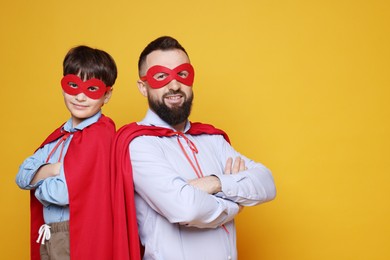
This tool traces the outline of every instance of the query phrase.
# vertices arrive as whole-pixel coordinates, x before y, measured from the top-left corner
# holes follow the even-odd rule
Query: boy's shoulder
[[[100,118],[94,123],[84,129],[94,129],[92,128],[101,129],[106,129],[110,131],[115,131],[116,127],[114,121],[109,117],[102,114]]]

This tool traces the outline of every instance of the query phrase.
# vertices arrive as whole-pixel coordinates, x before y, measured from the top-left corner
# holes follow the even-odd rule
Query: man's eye
[[[158,81],[161,81],[165,79],[166,77],[167,79],[168,74],[164,73],[158,73],[154,75],[154,79]]]
[[[88,86],[88,90],[91,92],[95,92],[99,90],[99,87],[93,86],[89,87]]]
[[[76,83],[70,82],[68,84],[70,87],[75,89],[79,87],[78,86]]]
[[[188,71],[182,71],[177,74],[182,78],[187,78],[189,74]]]

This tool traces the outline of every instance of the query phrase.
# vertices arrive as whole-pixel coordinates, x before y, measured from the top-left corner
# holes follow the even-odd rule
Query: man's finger
[[[247,169],[247,167],[245,167],[245,160],[244,160],[240,158],[241,159],[239,171],[243,171]]]
[[[231,174],[232,163],[232,159],[230,156],[227,160],[224,171],[225,174]]]
[[[240,157],[236,157],[236,158],[233,165],[232,172],[233,174],[234,172],[234,174],[239,172],[240,169],[241,159]]]

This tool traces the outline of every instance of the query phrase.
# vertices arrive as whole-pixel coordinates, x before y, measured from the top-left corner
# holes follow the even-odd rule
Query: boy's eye
[[[73,82],[70,82],[68,83],[70,87],[75,89],[79,87],[78,86],[77,84]]]
[[[155,80],[160,81],[165,80],[163,79],[167,78],[168,74],[164,73],[156,73],[154,76]]]
[[[187,78],[189,74],[189,72],[187,71],[182,71],[177,74],[182,78]]]
[[[89,88],[88,86],[88,90],[91,92],[95,92],[99,90],[99,87],[94,86],[90,86]]]

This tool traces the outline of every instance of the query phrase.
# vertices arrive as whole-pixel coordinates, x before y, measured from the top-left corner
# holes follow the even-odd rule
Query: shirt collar
[[[73,132],[80,131],[98,121],[102,114],[100,110],[99,112],[98,112],[94,115],[86,119],[85,119],[79,124],[75,127],[73,129],[72,124],[72,118],[69,119],[64,125],[62,129],[67,132]]]
[[[174,128],[160,118],[155,112],[150,109],[148,109],[148,110],[145,117],[142,121],[138,122],[138,124],[143,125],[149,125],[153,126],[166,128],[171,129],[174,131],[176,131]],[[187,121],[183,132],[185,133],[186,132],[190,129],[190,122],[188,119]]]

